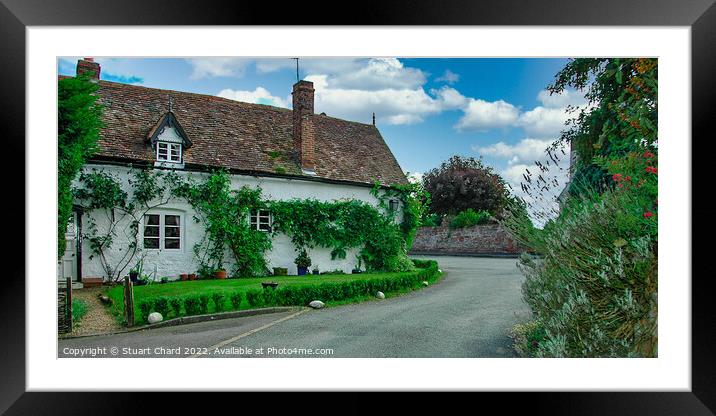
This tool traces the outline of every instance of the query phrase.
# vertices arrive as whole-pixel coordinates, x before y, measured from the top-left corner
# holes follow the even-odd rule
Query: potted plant
[[[362,259],[360,256],[356,256],[357,262],[358,262],[356,267],[352,270],[352,274],[360,274],[361,272]]]
[[[213,272],[213,274],[214,278],[219,279],[226,279],[227,277],[227,271],[221,267],[217,269]]]
[[[192,273],[188,275],[188,278],[190,281],[197,280],[197,275],[196,273]]]
[[[307,253],[305,249],[302,249],[299,253],[294,262],[297,266],[299,276],[306,275],[311,264],[311,260]]]
[[[134,267],[130,269],[129,273],[130,279],[132,283],[136,283],[138,282],[138,278],[142,270],[142,262],[140,259]]]
[[[315,275],[319,275],[320,273],[319,269],[317,265],[315,265],[312,271],[312,274]]]
[[[181,274],[180,275],[180,280],[183,281],[189,280],[189,275],[185,273]]]

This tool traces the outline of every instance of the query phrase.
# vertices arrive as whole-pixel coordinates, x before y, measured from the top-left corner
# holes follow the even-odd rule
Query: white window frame
[[[249,224],[252,229],[264,232],[271,232],[273,224],[272,214],[270,210],[266,209],[259,209],[257,210],[251,210],[249,214]],[[268,229],[260,229],[261,222],[260,221],[263,217],[268,219]],[[261,215],[262,210],[268,213],[267,215]],[[256,219],[255,223],[253,220],[254,216]]]
[[[183,159],[182,147],[182,143],[177,143],[166,141],[157,141],[155,150],[156,158],[156,162],[168,163],[181,164]],[[166,156],[162,157],[160,154],[160,146],[162,145],[166,146]],[[172,158],[172,150],[178,150],[178,159]]]
[[[144,250],[159,251],[183,252],[184,248],[184,237],[185,233],[184,226],[184,217],[183,213],[176,211],[154,211],[145,213],[145,217],[151,215],[159,215],[159,237],[158,235],[159,244],[159,248],[151,248],[145,247],[144,238],[156,238],[158,237],[145,237],[146,218],[142,218],[141,242],[141,246]],[[179,237],[166,237],[166,227],[179,228]],[[179,248],[166,248],[166,242],[167,239],[179,240]],[[166,216],[175,216],[179,217],[178,221],[178,225],[166,225]]]

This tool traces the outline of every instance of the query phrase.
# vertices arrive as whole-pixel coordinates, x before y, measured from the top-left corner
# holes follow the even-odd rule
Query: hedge
[[[140,313],[138,317],[140,322],[146,322],[150,312],[160,312],[166,320],[171,310],[174,317],[204,314],[208,313],[210,300],[214,306],[214,310],[218,312],[230,309],[238,310],[244,296],[250,307],[255,308],[282,306],[305,306],[313,300],[330,301],[339,301],[354,298],[374,296],[377,291],[390,292],[421,287],[423,281],[434,281],[439,275],[437,262],[432,260],[422,260],[412,259],[417,270],[410,272],[406,272],[397,277],[385,278],[367,278],[361,279],[360,275],[356,275],[356,280],[341,282],[322,283],[314,286],[307,286],[291,285],[276,289],[250,289],[243,294],[239,291],[226,295],[222,293],[212,293],[211,296],[191,294],[177,297],[159,297],[139,302]],[[231,302],[226,302],[227,297]]]
[[[255,308],[281,306],[304,306],[314,300],[329,301],[339,301],[359,297],[374,296],[377,291],[390,292],[407,289],[415,289],[421,287],[423,281],[430,281],[438,276],[438,263],[432,260],[412,260],[419,270],[394,278],[355,280],[346,282],[324,283],[314,286],[291,286],[275,289],[254,289],[246,291],[246,298],[250,306]]]

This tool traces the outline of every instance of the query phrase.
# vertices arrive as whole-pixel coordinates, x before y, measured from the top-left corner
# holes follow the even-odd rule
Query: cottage
[[[132,170],[141,167],[174,172],[181,176],[201,177],[212,169],[223,168],[229,172],[232,188],[238,189],[245,185],[261,188],[263,197],[271,200],[314,199],[325,201],[357,199],[377,206],[378,200],[370,192],[376,180],[384,185],[407,183],[406,177],[375,125],[348,121],[314,113],[314,90],[312,82],[300,81],[293,86],[293,110],[264,105],[245,103],[207,95],[149,88],[100,80],[100,65],[88,57],[77,62],[77,73],[91,72],[99,87],[97,94],[104,109],[98,151],[84,168],[84,172],[101,170],[128,182]],[[179,274],[196,272],[199,263],[192,248],[204,237],[205,228],[193,220],[195,213],[188,202],[176,199],[147,212],[139,225],[140,243],[146,272],[158,277],[179,278]],[[58,267],[59,277],[71,277],[77,281],[92,278],[111,279],[99,258],[91,252],[86,234],[89,227],[106,227],[111,219],[84,209],[78,201],[67,235],[67,250]],[[298,271],[293,261],[297,253],[288,236],[278,234],[272,237],[272,249],[265,256],[270,267],[285,267],[291,275]],[[331,260],[330,249],[316,248],[309,253],[314,263],[324,270],[340,269],[349,272],[355,265],[356,248],[349,251],[344,259]],[[251,226],[267,233],[271,232],[272,216],[269,210],[251,211]],[[119,262],[128,250],[122,232],[118,232],[111,250],[105,254],[106,260]],[[392,206],[400,209],[396,201],[390,201]]]

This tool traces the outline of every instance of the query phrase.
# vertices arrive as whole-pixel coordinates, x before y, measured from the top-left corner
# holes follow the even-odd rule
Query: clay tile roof
[[[293,151],[291,110],[271,106],[239,102],[214,96],[149,88],[99,80],[99,102],[104,105],[103,118],[104,126],[100,135],[99,150],[94,159],[98,161],[107,160],[152,163],[155,159],[154,151],[145,138],[168,111],[170,95],[173,101],[173,111],[193,145],[184,151],[184,161],[187,167],[224,167],[236,172],[245,172],[258,175],[262,173],[304,176]],[[406,178],[376,126],[342,120],[322,115],[313,115],[316,131],[316,177],[332,180],[373,184],[376,179],[384,184],[407,183]]]

